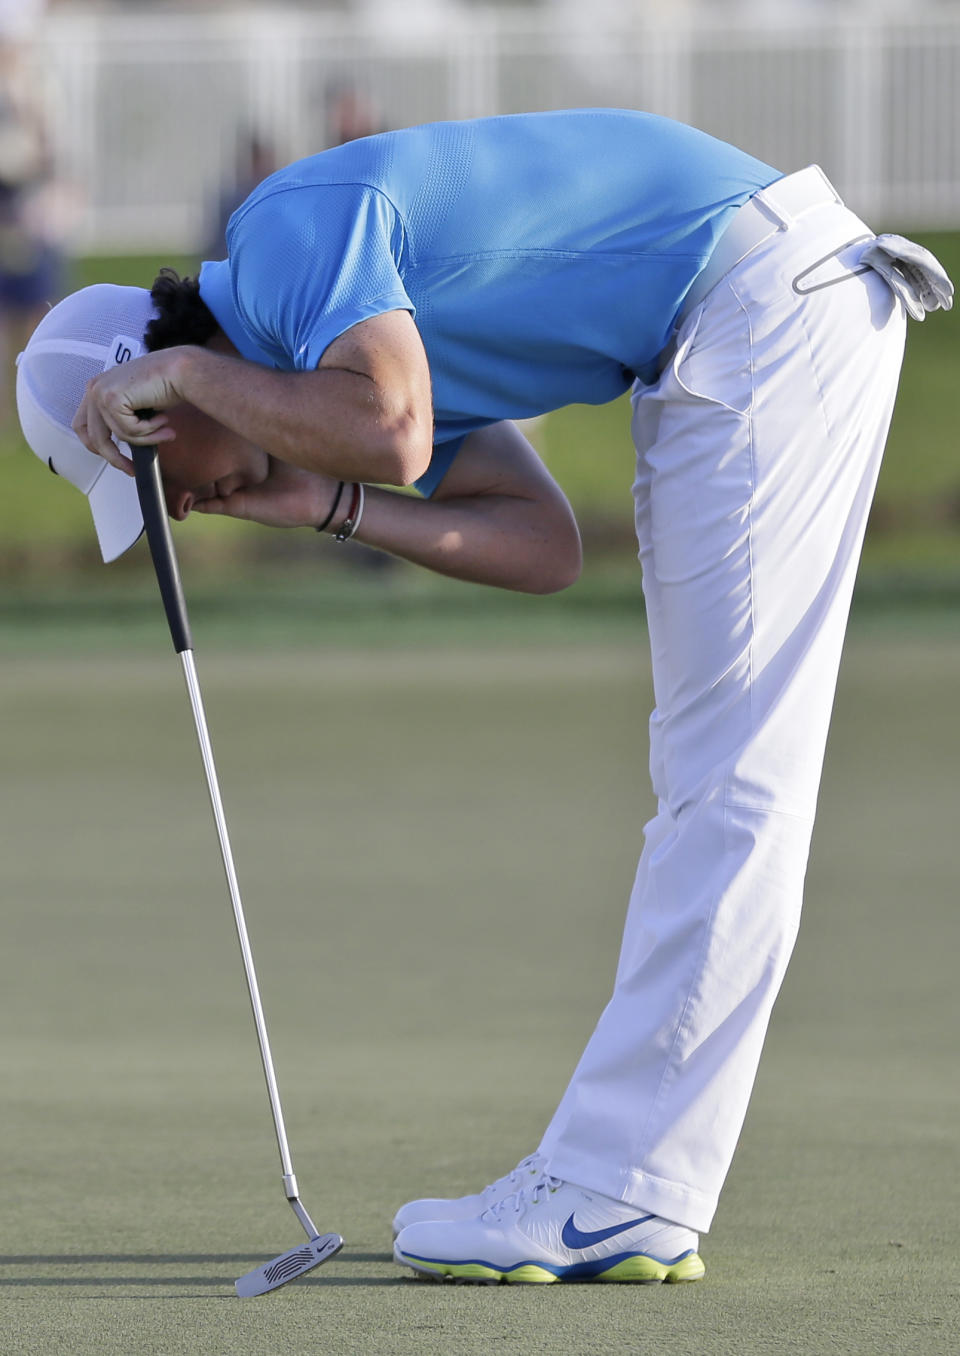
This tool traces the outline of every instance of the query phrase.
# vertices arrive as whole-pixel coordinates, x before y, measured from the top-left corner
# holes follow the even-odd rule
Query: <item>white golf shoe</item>
[[[470,1219],[480,1214],[502,1199],[539,1179],[545,1168],[544,1160],[537,1152],[523,1160],[509,1173],[484,1188],[481,1192],[456,1198],[428,1198],[411,1201],[400,1207],[393,1220],[393,1233],[395,1238],[406,1226],[427,1221],[449,1221]]]
[[[704,1266],[697,1252],[699,1240],[695,1232],[620,1202],[543,1174],[531,1185],[503,1198],[474,1218],[463,1220],[422,1221],[405,1226],[395,1241],[395,1261],[433,1279],[480,1283],[551,1283],[563,1280],[646,1283],[696,1281],[704,1275]]]

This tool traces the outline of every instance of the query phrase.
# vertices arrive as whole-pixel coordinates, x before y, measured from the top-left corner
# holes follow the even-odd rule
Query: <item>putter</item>
[[[320,1234],[300,1200],[285,1129],[280,1099],[252,954],[230,845],[213,756],[193,656],[193,644],[178,565],[164,501],[156,447],[131,447],[146,534],[173,643],[182,664],[198,739],[237,931],[281,1161],[285,1196],[307,1235],[308,1242],[247,1273],[235,1282],[236,1293],[243,1298],[274,1290],[325,1262],[343,1247],[343,1238],[335,1233]]]

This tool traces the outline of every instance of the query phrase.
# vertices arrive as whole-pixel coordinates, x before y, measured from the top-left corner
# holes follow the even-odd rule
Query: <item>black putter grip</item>
[[[130,446],[136,473],[136,483],[148,542],[173,643],[177,653],[194,649],[180,575],[165,505],[156,446]]]

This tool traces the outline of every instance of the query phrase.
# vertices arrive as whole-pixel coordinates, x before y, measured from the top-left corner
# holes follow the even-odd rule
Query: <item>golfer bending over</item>
[[[130,462],[117,444],[159,444],[169,510],[178,519],[195,510],[351,537],[450,576],[539,593],[570,585],[581,566],[578,532],[566,500],[512,421],[576,402],[603,404],[632,387],[636,524],[653,666],[650,768],[659,806],[645,833],[612,996],[535,1154],[476,1196],[410,1202],[397,1213],[396,1260],[432,1277],[694,1281],[703,1274],[697,1234],[709,1228],[745,1115],[770,1014],[794,941],[827,730],[854,576],[897,387],[907,316],[950,305],[953,287],[930,254],[900,237],[873,237],[814,166],[788,176],[688,126],[635,112],[583,109],[426,126],[370,137],[304,160],[267,178],[230,219],[227,261],[204,263],[197,284],[162,275],[152,292],[96,286],[69,297],[43,321],[19,366],[21,420],[35,451],[88,493],[106,559],[123,552],[142,529]],[[414,483],[424,499],[382,489]]]

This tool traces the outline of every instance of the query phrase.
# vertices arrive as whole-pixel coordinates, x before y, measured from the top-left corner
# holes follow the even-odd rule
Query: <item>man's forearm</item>
[[[328,345],[315,371],[280,371],[242,359],[224,334],[218,332],[206,346],[184,345],[158,350],[106,370],[90,381],[71,426],[85,447],[131,475],[133,464],[118,444],[161,444],[176,438],[170,413],[180,406],[193,407],[242,438],[288,464],[319,473],[396,485],[412,484],[425,470],[431,460],[433,423],[429,370],[423,346],[409,313],[395,310],[359,323]]]
[[[365,374],[335,367],[323,367],[311,372],[278,372],[208,348],[186,347],[178,354],[177,387],[183,399],[286,463],[345,479],[367,480],[385,484],[409,484],[422,473],[430,459],[430,426],[401,398],[389,396]]]
[[[544,513],[542,505],[509,496],[487,496],[429,501],[367,486],[362,520],[354,539],[449,577],[524,592],[550,594],[574,583],[580,568],[579,542],[574,524],[565,515]]]

